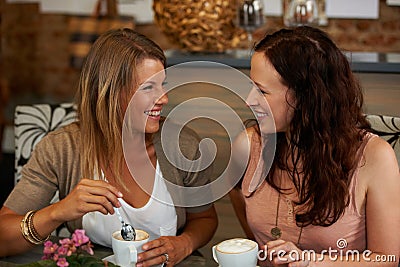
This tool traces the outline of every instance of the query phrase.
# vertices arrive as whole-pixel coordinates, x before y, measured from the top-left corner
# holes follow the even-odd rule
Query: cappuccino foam
[[[136,230],[136,236],[135,241],[139,241],[149,238],[149,234],[146,232],[142,230]]]
[[[254,242],[250,240],[238,238],[234,238],[236,239],[232,239],[226,240],[218,244],[217,247],[218,250],[224,253],[241,253],[246,252],[252,249],[256,246]]]

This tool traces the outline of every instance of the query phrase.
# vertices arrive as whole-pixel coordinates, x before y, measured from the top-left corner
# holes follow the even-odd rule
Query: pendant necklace
[[[282,234],[282,230],[278,227],[279,207],[280,207],[281,194],[279,191],[278,196],[277,207],[276,212],[276,216],[275,225],[271,230],[270,232],[273,238],[277,239],[281,238]],[[302,233],[303,227],[302,225],[300,228],[299,237],[298,235],[297,245],[299,245]]]
[[[279,239],[281,237],[282,233],[281,229],[278,226],[278,221],[279,209],[280,203],[281,193],[279,192],[277,204],[276,215],[275,228],[274,226],[271,230],[271,234],[275,239]]]

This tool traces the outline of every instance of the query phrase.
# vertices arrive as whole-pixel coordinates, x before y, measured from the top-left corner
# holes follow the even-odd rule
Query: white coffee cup
[[[257,265],[258,245],[257,243],[251,240],[243,238],[234,238],[223,241],[216,245],[212,247],[212,252],[214,260],[222,267],[254,267]]]
[[[137,258],[138,253],[142,252],[142,246],[149,241],[149,234],[142,230],[136,230],[136,240],[127,241],[122,238],[120,231],[117,231],[112,234],[112,247],[114,254],[116,264],[125,267],[132,267],[136,266]]]

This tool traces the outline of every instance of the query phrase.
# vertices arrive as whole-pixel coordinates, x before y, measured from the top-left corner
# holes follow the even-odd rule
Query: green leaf
[[[69,263],[69,266],[67,267],[79,267],[84,266],[80,264],[80,263],[76,261],[72,261],[67,263]]]

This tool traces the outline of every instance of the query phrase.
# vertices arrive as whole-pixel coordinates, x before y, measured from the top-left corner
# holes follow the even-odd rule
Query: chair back
[[[36,144],[46,135],[51,132],[76,120],[76,106],[71,103],[64,103],[60,104],[45,104],[21,105],[16,107],[14,117],[15,149],[15,185],[21,177],[21,171],[23,166],[27,163]]]
[[[400,166],[400,117],[380,115],[367,114],[366,117],[375,133],[385,140],[391,145],[395,152],[399,166]]]

